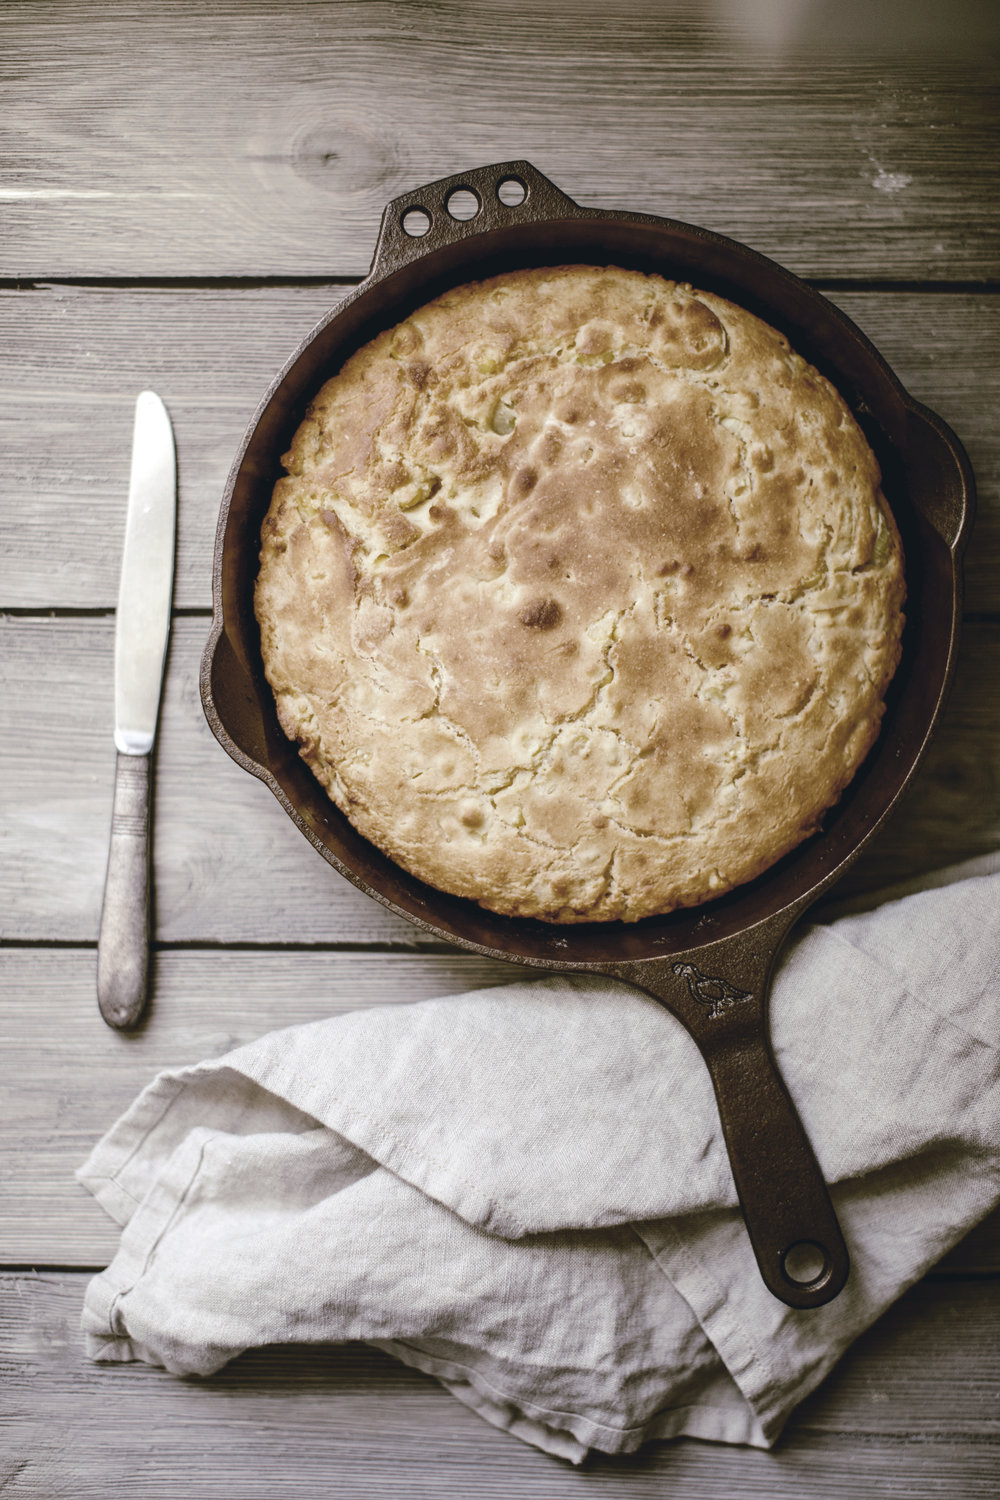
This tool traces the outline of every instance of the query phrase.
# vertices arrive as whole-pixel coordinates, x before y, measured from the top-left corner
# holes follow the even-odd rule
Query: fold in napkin
[[[431,1375],[485,1418],[546,1451],[579,1462],[589,1449],[630,1452],[648,1439],[681,1435],[770,1446],[795,1404],[817,1385],[849,1343],[1000,1199],[1000,866],[994,858],[941,876],[941,883],[801,931],[786,950],[773,986],[770,1020],[777,1059],[829,1183],[854,1264],[846,1289],[826,1308],[789,1310],[762,1285],[737,1206],[708,1074],[685,1030],[641,991],[587,977],[559,976],[429,1002],[386,1005],[272,1033],[217,1060],[158,1076],[96,1148],[77,1177],[124,1228],[115,1262],[89,1284],[83,1320],[88,1352],[96,1360],[142,1360],[180,1374],[208,1375],[246,1348],[277,1342],[365,1340]]]

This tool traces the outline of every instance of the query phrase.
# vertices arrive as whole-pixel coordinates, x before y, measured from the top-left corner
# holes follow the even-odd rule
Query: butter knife
[[[115,1029],[128,1029],[140,1019],[148,996],[151,922],[151,764],[170,626],[176,531],[176,452],[170,418],[158,395],[144,390],[136,401],[125,539],[116,618],[114,679],[116,768],[109,852],[98,943],[97,986],[99,1007],[104,1020]]]

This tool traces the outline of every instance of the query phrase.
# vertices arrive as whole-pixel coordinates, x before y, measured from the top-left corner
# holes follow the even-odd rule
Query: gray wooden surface
[[[197,694],[197,664],[209,624],[211,543],[224,478],[249,414],[274,372],[311,326],[366,271],[384,201],[447,172],[524,155],[580,202],[669,214],[736,236],[815,283],[863,327],[912,392],[952,424],[971,454],[980,490],[961,664],[946,718],[913,792],[844,888],[859,891],[1000,845],[1000,581],[998,31],[994,6],[956,0],[941,27],[931,6],[712,0],[361,1],[357,3],[40,0],[0,11],[0,434],[5,458],[0,479],[0,738],[0,1492],[6,1497],[295,1497],[308,1495],[729,1497],[995,1496],[1000,1383],[1000,1215],[985,1222],[854,1347],[770,1454],[683,1441],[574,1471],[491,1429],[425,1378],[363,1348],[258,1351],[208,1382],[181,1381],[143,1367],[94,1367],[83,1360],[77,1329],[85,1276],[113,1253],[115,1231],[71,1176],[95,1139],[157,1069],[217,1054],[270,1028],[388,999],[402,1002],[509,979],[510,967],[439,947],[355,891],[313,854],[264,788],[230,762],[207,731]],[[147,384],[167,400],[179,440],[180,498],[176,608],[156,769],[156,939],[153,1012],[141,1033],[122,1038],[99,1022],[94,991],[96,935],[110,815],[113,622],[133,398]]]

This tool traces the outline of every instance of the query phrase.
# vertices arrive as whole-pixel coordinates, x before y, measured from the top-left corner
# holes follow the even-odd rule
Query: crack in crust
[[[264,659],[282,724],[324,787],[361,832],[419,878],[505,913],[554,921],[630,919],[702,902],[756,875],[812,832],[853,775],[877,734],[886,687],[898,660],[904,590],[900,538],[881,492],[878,465],[842,399],[773,329],[723,299],[641,273],[580,265],[519,272],[449,292],[361,350],[318,393],[296,434],[264,525],[256,602]]]

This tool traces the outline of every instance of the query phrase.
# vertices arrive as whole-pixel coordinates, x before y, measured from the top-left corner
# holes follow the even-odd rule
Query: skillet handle
[[[268,762],[269,750],[263,707],[243,654],[236,650],[220,619],[216,618],[203,653],[200,676],[200,690],[204,712],[212,732],[233,759],[253,774],[260,776],[264,765]]]
[[[976,501],[975,484],[970,462],[963,446],[953,431],[936,413],[909,398],[907,425],[907,476],[910,499],[954,554],[961,557],[973,525]]]
[[[785,913],[749,933],[712,943],[688,955],[616,965],[613,972],[644,989],[683,1023],[699,1047],[712,1080],[736,1189],[762,1279],[774,1296],[791,1307],[805,1310],[827,1304],[842,1290],[849,1272],[849,1256],[824,1178],[810,1143],[776,1065],[768,1036],[766,1000],[775,955],[791,923]]]
[[[384,211],[369,276],[377,280],[432,252],[462,243],[469,238],[517,224],[584,216],[586,212],[525,159],[484,166],[432,182],[389,201]],[[478,205],[468,218],[459,216],[460,200],[451,201],[452,195],[464,190],[467,206]],[[523,194],[517,202],[509,201],[517,191]]]
[[[751,1243],[765,1284],[778,1299],[795,1308],[816,1308],[836,1298],[849,1274],[849,1256],[826,1185],[803,1126],[778,1071],[766,1035],[758,1030],[702,1051],[712,1079],[733,1174]]]

